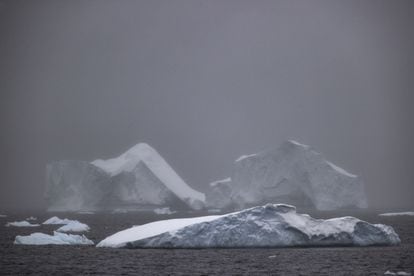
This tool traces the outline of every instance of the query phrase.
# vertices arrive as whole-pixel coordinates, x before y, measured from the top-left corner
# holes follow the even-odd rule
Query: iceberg
[[[60,219],[59,217],[55,216],[53,217],[52,217],[43,222],[42,224],[51,225],[49,224],[56,225],[65,225],[70,223],[74,221],[64,218],[66,219]]]
[[[10,222],[5,225],[8,227],[12,226],[17,227],[37,227],[41,225],[37,224],[31,224],[30,222],[26,221],[17,221],[13,222]]]
[[[54,232],[53,236],[42,233],[33,233],[27,236],[16,236],[14,244],[33,245],[51,245],[49,244],[58,245],[93,245],[94,243],[83,235],[77,235]]]
[[[344,217],[328,219],[315,219],[306,214],[298,214],[294,206],[282,204],[267,204],[267,205],[250,208],[245,210],[224,215],[164,220],[133,227],[111,235],[98,243],[97,247],[132,248],[199,248],[262,247],[322,246],[359,246],[382,245],[398,245],[401,241],[391,226],[380,224],[371,224],[353,217]]]
[[[356,175],[350,173],[325,159],[322,155],[309,146],[290,140],[285,142],[277,149],[264,151],[256,154],[242,156],[235,161],[233,168],[232,176],[224,181],[212,182],[210,191],[207,195],[207,206],[221,208],[243,208],[267,202],[276,202],[292,204],[302,208],[322,210],[334,210],[344,208],[367,208],[367,203],[363,181]]]
[[[25,219],[28,221],[30,220],[33,221],[37,220],[37,218],[33,216],[31,216]]]
[[[88,225],[80,222],[78,221],[72,221],[67,224],[57,229],[56,231],[61,232],[82,232],[89,231],[90,229]]]
[[[384,213],[378,215],[380,216],[414,216],[414,212],[408,211],[406,212],[398,212]]]
[[[182,179],[159,154],[155,149],[144,143],[139,143],[118,157],[106,160],[99,159],[91,162],[70,160],[54,162],[47,165],[46,174],[47,183],[46,188],[46,196],[49,206],[49,211],[111,211],[117,209],[132,210],[153,209],[157,207],[173,206],[183,208],[200,209],[204,207],[205,195],[186,184]]]
[[[90,229],[88,225],[80,222],[76,220],[65,219],[61,219],[58,217],[54,216],[43,222],[43,224],[48,225],[64,225],[59,228],[55,231],[62,232],[80,232],[89,231]]]

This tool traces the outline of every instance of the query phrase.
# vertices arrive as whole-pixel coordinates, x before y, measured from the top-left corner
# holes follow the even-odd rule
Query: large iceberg
[[[322,210],[333,210],[343,208],[367,208],[367,203],[363,181],[357,176],[350,173],[328,161],[324,157],[309,146],[291,140],[283,143],[279,148],[250,155],[242,156],[235,161],[231,178],[214,182],[210,186],[211,190],[207,195],[207,205],[220,208],[231,207],[242,208],[268,202],[275,202],[291,204],[301,207]]]
[[[204,205],[205,198],[204,194],[195,190],[186,184],[181,178],[158,153],[155,149],[144,143],[139,143],[120,156],[109,160],[96,160],[92,162],[80,161],[60,161],[47,164],[47,181],[46,196],[49,206],[49,211],[79,211],[112,210],[118,209],[129,210],[146,209],[151,210],[158,207],[167,207],[201,209]]]
[[[101,247],[154,248],[179,248],[238,247],[278,247],[301,246],[358,246],[381,245],[398,245],[401,241],[391,226],[379,224],[371,224],[353,217],[345,217],[329,219],[315,219],[305,214],[298,214],[293,206],[281,204],[268,204],[264,206],[255,207],[238,212],[223,215],[167,220],[150,223],[124,230],[104,239],[96,246]]]
[[[42,233],[33,233],[27,236],[16,236],[14,244],[35,245],[47,245],[51,244],[56,245],[93,245],[94,243],[83,235],[77,235],[54,232],[54,234],[50,235]]]

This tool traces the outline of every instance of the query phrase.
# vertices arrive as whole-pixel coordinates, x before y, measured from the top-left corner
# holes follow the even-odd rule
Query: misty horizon
[[[240,156],[278,147],[284,140],[293,139],[311,146],[330,161],[363,179],[370,208],[396,209],[413,207],[414,148],[413,109],[414,36],[411,29],[414,24],[414,4],[409,1],[390,2],[386,1],[277,1],[130,1],[0,1],[0,102],[2,134],[0,139],[1,161],[0,210],[45,208],[44,193],[46,164],[58,160],[87,160],[115,158],[137,143],[144,142],[155,148],[190,187],[206,192],[210,182],[230,176],[233,162]]]

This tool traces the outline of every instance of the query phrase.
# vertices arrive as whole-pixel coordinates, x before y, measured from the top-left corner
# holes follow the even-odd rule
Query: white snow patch
[[[409,211],[407,212],[398,212],[384,213],[378,215],[380,216],[414,216],[414,212]]]
[[[221,216],[206,216],[202,217],[188,218],[177,219],[173,219],[158,221],[130,228],[116,233],[106,238],[98,243],[97,247],[112,247],[117,248],[125,246],[129,242],[156,236],[165,232],[173,231],[187,226],[193,224],[210,221],[218,218]]]
[[[229,177],[224,179],[218,180],[217,180],[213,182],[210,183],[210,186],[213,187],[220,183],[226,183],[231,182],[231,178]]]
[[[332,163],[328,161],[325,162],[333,169],[339,173],[350,177],[355,178],[358,176],[353,174],[352,174],[343,169],[344,168],[339,167]]]
[[[17,227],[37,227],[41,225],[37,224],[31,224],[30,222],[26,221],[17,221],[13,222],[10,222],[5,225],[8,227],[12,226]]]
[[[90,227],[86,224],[82,223],[78,221],[72,221],[67,224],[57,229],[58,232],[82,232],[89,231],[90,229]]]
[[[94,243],[83,235],[77,235],[54,232],[54,236],[41,233],[33,233],[28,236],[16,236],[14,244],[37,245],[45,245],[49,244],[62,245],[77,245],[75,244],[84,245],[93,245]]]
[[[175,211],[172,211],[169,207],[165,207],[163,208],[157,208],[153,210],[154,212],[155,213],[159,215],[169,215],[175,213]]]
[[[104,160],[98,159],[90,163],[102,169],[111,175],[114,176],[124,171],[129,172],[133,170],[139,162],[143,162],[165,185],[169,189],[182,200],[186,201],[187,200],[198,200],[204,202],[206,198],[204,194],[193,189],[184,182],[181,178],[169,165],[161,156],[158,152],[147,144],[143,143],[139,143],[120,156],[112,159]]]
[[[256,154],[251,154],[249,155],[243,155],[236,159],[235,162],[239,162],[247,158],[252,157],[258,155]]]

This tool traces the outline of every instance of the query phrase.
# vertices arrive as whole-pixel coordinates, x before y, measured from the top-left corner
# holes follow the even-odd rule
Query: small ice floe
[[[408,272],[401,271],[397,272],[393,272],[388,270],[383,274],[386,275],[391,275],[406,276],[411,276],[412,274]]]
[[[83,235],[77,235],[54,232],[53,236],[42,233],[34,233],[27,236],[16,236],[14,244],[35,245],[46,245],[50,244],[59,245],[93,245],[94,243]]]
[[[175,211],[172,211],[169,207],[165,207],[163,208],[157,208],[153,210],[154,212],[155,213],[159,215],[169,215],[175,213]]]
[[[50,225],[65,225],[57,229],[58,232],[80,232],[89,231],[90,229],[88,225],[80,222],[76,220],[71,220],[66,218],[64,219],[59,219],[61,218],[55,216],[43,222],[43,224]]]
[[[0,213],[0,218],[4,218],[8,216],[7,215],[1,214]]]
[[[58,232],[82,232],[89,231],[90,229],[90,227],[86,224],[82,223],[78,221],[72,221],[67,224],[57,229]]]
[[[10,227],[10,226],[19,227],[37,227],[41,225],[37,224],[31,224],[30,222],[26,221],[16,221],[14,222],[10,222],[5,225],[5,226]]]
[[[28,221],[33,221],[37,220],[37,218],[33,216],[31,216],[25,219]]]
[[[409,212],[398,212],[384,213],[378,215],[380,216],[414,216],[414,212],[413,212],[407,211]]]
[[[268,256],[269,259],[276,258],[278,256],[274,255],[272,255]]]

